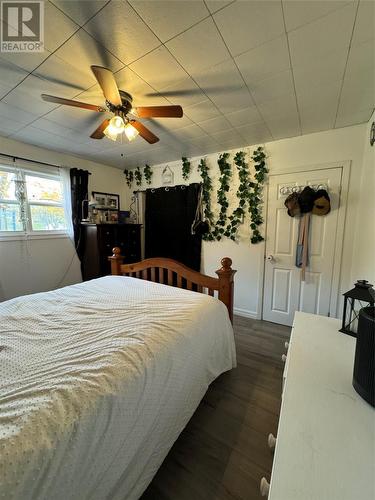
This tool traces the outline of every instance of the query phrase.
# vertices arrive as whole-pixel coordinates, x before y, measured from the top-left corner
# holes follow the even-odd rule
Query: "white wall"
[[[342,269],[340,287],[340,293],[349,289],[352,281],[351,271],[360,186],[360,179],[362,168],[365,130],[367,125],[359,125],[350,127],[307,135],[268,143],[264,145],[268,158],[267,162],[271,173],[302,170],[305,165],[318,165],[349,160],[351,161],[351,173],[348,199],[342,260]],[[227,239],[217,242],[204,242],[202,253],[202,271],[211,275],[218,269],[221,257],[230,256],[233,261],[233,267],[238,271],[235,280],[235,308],[237,312],[248,316],[261,317],[262,270],[265,246],[264,242],[252,246],[249,241],[248,221],[240,228],[240,240],[238,244]],[[211,170],[210,174],[213,179],[213,192],[215,196],[219,174],[217,163],[218,153],[214,153],[206,157]],[[174,184],[184,184],[181,174],[181,161],[168,163],[174,172]],[[161,173],[165,165],[153,166],[153,181],[151,187],[162,186]],[[188,182],[200,182],[200,177],[196,169],[200,158],[191,159],[193,170]],[[237,185],[233,185],[230,192],[230,198],[235,196]],[[249,153],[248,158],[256,146],[243,149]],[[142,188],[148,187],[143,184]]]
[[[31,239],[27,241],[0,241],[0,301],[24,294],[48,290],[74,283],[81,281],[80,265],[71,242],[68,238],[50,238],[46,239]],[[88,170],[92,174],[89,178],[89,191],[95,190],[105,192],[116,193],[120,194],[120,204],[123,209],[129,206],[129,200],[122,170],[61,153],[37,147],[17,141],[0,137],[0,153],[12,155],[63,166],[74,167]]]
[[[369,142],[371,125],[375,118],[375,111],[367,125],[364,140],[364,147],[363,166],[360,187],[360,195],[358,199],[357,220],[354,243],[352,277],[351,281],[354,282],[359,279],[366,279],[375,285],[375,144],[371,147]]]

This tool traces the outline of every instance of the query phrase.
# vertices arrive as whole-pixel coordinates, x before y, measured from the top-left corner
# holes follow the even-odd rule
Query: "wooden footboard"
[[[197,272],[174,260],[166,258],[152,258],[131,264],[123,264],[123,259],[120,248],[114,247],[112,256],[108,258],[111,263],[111,274],[129,276],[168,285],[208,294],[214,296],[217,291],[217,298],[225,304],[228,310],[230,320],[233,321],[233,304],[234,274],[237,272],[231,268],[232,260],[228,257],[224,257],[221,261],[222,267],[216,271],[218,278],[214,278]]]

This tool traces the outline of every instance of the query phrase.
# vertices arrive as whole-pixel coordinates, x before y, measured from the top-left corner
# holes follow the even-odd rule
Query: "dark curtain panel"
[[[88,199],[88,181],[89,171],[73,168],[70,169],[71,191],[72,213],[72,218],[74,233],[75,244],[78,256],[82,260],[82,248],[80,236],[81,234],[81,227],[80,225],[82,217],[82,201]]]
[[[194,220],[196,211],[200,184],[196,183],[188,186],[178,186],[154,189],[147,189],[146,194],[145,229],[145,252],[146,258],[155,257],[165,257],[174,259],[195,270],[200,271],[201,251],[201,236],[191,234],[191,226]]]

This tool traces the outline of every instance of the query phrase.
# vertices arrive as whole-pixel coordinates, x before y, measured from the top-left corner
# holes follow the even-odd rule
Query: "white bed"
[[[0,498],[22,500],[96,500],[113,499],[130,500],[139,498],[156,472],[174,442],[196,409],[208,386],[219,375],[236,365],[233,333],[226,308],[223,303],[207,295],[128,277],[109,276],[55,291],[19,298],[0,304],[0,377],[1,388],[0,411]]]

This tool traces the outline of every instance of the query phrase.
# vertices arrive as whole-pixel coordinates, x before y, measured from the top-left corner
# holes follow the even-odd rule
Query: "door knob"
[[[267,257],[267,260],[270,262],[275,262],[275,259],[273,255],[269,254]]]

